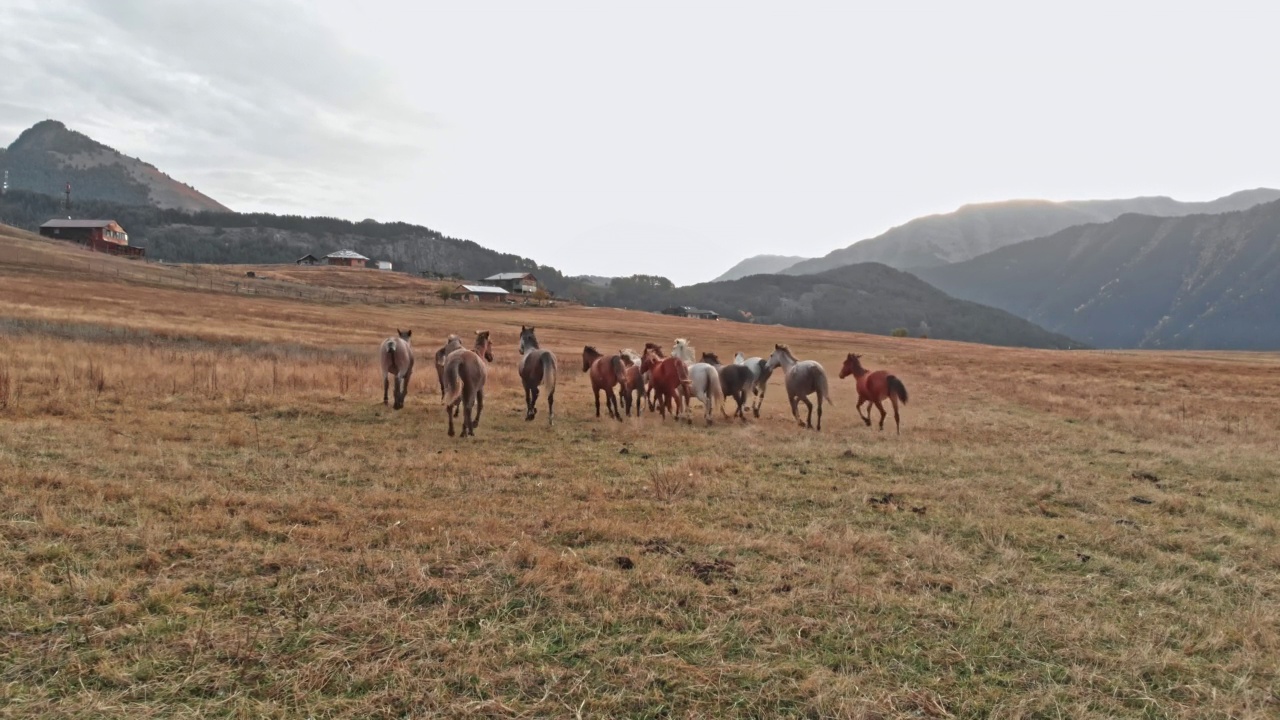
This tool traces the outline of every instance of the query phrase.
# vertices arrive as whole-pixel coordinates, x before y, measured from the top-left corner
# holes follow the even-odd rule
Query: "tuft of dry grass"
[[[1275,354],[1046,352],[680,319],[611,310],[399,307],[223,295],[63,272],[39,259],[46,246],[0,244],[0,708],[19,716],[507,716],[1116,717],[1273,717],[1280,704],[1280,555],[1276,465],[1280,424],[1280,359]],[[691,427],[649,416],[620,423],[595,420],[586,378],[561,371],[556,426],[525,422],[514,347],[523,322],[567,363],[584,343],[617,348],[686,337],[723,357],[784,342],[833,370],[850,349],[901,376],[912,391],[901,437],[863,427],[854,414],[852,385],[835,380],[822,434],[796,429],[776,382],[759,421]],[[397,327],[413,328],[423,358],[450,332],[494,331],[496,358],[476,439],[448,439],[430,367],[414,375],[405,411],[383,408],[376,343]]]

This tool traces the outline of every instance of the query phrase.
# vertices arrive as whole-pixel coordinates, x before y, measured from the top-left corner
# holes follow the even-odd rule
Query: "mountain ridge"
[[[901,269],[914,270],[965,261],[1008,245],[1049,235],[1076,225],[1112,220],[1130,211],[1159,216],[1180,216],[1198,213],[1218,213],[1246,209],[1261,203],[1280,200],[1280,189],[1257,188],[1237,192],[1209,201],[1183,202],[1162,195],[1124,199],[1071,201],[1019,200],[967,204],[952,212],[923,216],[894,227],[877,236],[831,252],[825,256],[801,262],[783,270],[783,274],[810,274],[857,262],[880,262]]]
[[[126,155],[79,132],[72,130],[58,120],[44,120],[23,131],[0,155],[0,171],[9,170],[10,189],[30,191],[53,195],[61,195],[67,182],[72,185],[72,201],[100,200],[191,211],[230,212],[228,208],[189,185],[176,180],[149,163]]]
[[[739,262],[710,282],[718,282],[737,279],[758,274],[775,274],[788,267],[808,259],[801,256],[790,256],[766,254],[749,257]]]
[[[1166,217],[1127,213],[1111,221],[1071,227],[1045,237],[1011,245],[961,263],[913,271],[917,276],[953,296],[1000,308],[1045,327],[1100,347],[1267,350],[1280,349],[1280,318],[1274,309],[1280,306],[1280,200],[1233,212]]]

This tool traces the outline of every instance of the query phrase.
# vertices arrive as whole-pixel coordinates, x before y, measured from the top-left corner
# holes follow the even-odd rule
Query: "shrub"
[[[894,337],[907,337],[909,333],[906,328],[896,328],[892,330],[891,335]]]

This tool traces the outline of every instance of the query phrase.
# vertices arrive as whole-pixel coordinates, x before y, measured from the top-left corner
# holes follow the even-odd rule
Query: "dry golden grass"
[[[194,291],[53,270],[65,249],[12,236],[0,244],[0,715],[31,716],[479,716],[1142,717],[1274,717],[1280,709],[1280,549],[1275,467],[1280,426],[1280,357],[1259,354],[1050,352],[688,320],[610,310],[335,305]],[[688,427],[658,420],[597,421],[578,359],[584,343],[612,349],[682,336],[721,355],[765,353],[777,341],[827,365],[835,396],[820,435],[794,426],[776,381],[759,421]],[[449,332],[494,331],[497,355],[485,414],[474,440],[447,439],[429,364],[419,365],[404,412],[384,409],[373,349],[396,327],[412,327],[421,359]],[[851,349],[900,374],[911,392],[900,437],[866,428],[854,417],[852,381],[833,380],[841,358]],[[520,324],[537,324],[540,340],[561,355],[557,426],[526,422],[513,362]]]

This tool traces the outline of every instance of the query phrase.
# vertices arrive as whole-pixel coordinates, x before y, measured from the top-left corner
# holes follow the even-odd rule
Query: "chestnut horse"
[[[694,393],[685,362],[678,358],[663,358],[659,349],[647,349],[642,362],[641,371],[649,374],[649,386],[654,395],[654,402],[658,411],[664,419],[674,400],[674,418],[678,421],[688,406],[688,398]]]
[[[545,385],[547,389],[546,403],[548,410],[549,425],[554,425],[554,400],[557,376],[557,363],[555,355],[550,351],[541,349],[537,340],[534,326],[526,327],[522,325],[519,341],[519,351],[521,355],[519,372],[525,392],[526,404],[526,421],[534,420],[537,412],[536,404],[539,394],[539,385]]]
[[[483,407],[484,387],[487,376],[487,363],[493,361],[492,346],[488,331],[476,332],[474,350],[458,349],[446,356],[443,376],[445,395],[442,401],[448,420],[448,436],[455,436],[454,424],[455,408],[462,403],[463,426],[461,437],[474,436],[474,430],[478,425]],[[472,416],[473,405],[475,409],[474,420]]]
[[[412,331],[402,331],[397,328],[397,335],[386,339],[380,346],[380,356],[381,368],[384,380],[384,405],[388,404],[389,376],[394,376],[395,381],[393,409],[399,410],[403,408],[409,381],[414,367],[414,359],[410,342]]]
[[[606,397],[606,405],[609,416],[619,421],[623,420],[614,391],[614,387],[623,383],[625,375],[625,366],[621,355],[604,356],[595,347],[587,345],[583,351],[583,372],[589,373],[595,398],[596,416],[600,418],[600,392],[604,390]]]
[[[655,391],[652,385],[650,370],[644,369],[643,356],[651,352],[655,353],[658,359],[666,357],[658,344],[650,342],[646,342],[639,364],[642,366],[642,374],[646,387],[646,396],[650,412],[655,411]]]
[[[855,376],[858,395],[857,409],[859,416],[869,427],[872,423],[871,406],[874,405],[881,413],[879,429],[883,430],[887,413],[881,402],[888,398],[891,402],[897,431],[900,435],[900,427],[898,403],[907,404],[908,396],[905,386],[897,377],[882,370],[868,372],[860,363],[860,355],[849,352],[839,374],[841,379],[851,375]],[[861,408],[864,403],[868,403],[867,414],[863,416]]]
[[[627,415],[631,417],[634,400],[635,416],[640,417],[646,394],[645,374],[641,371],[639,361],[642,359],[629,349],[624,349],[619,353],[623,360],[625,368],[622,386],[622,395],[624,408]]]

